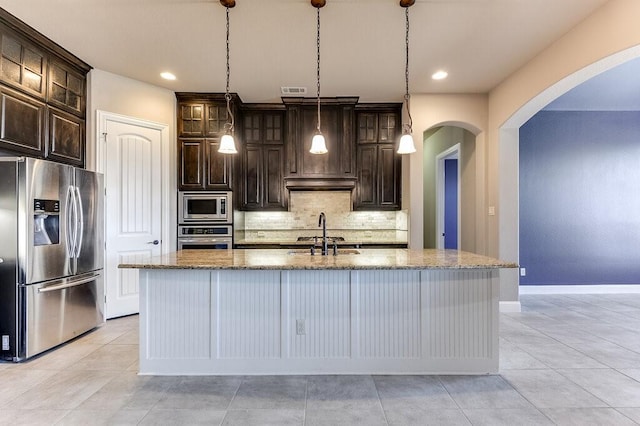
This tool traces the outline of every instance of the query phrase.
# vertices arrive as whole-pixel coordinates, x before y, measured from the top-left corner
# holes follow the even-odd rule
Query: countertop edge
[[[165,269],[180,270],[277,270],[450,270],[471,269],[475,270],[490,269],[509,269],[518,268],[518,265],[514,264],[486,265],[467,265],[461,266],[457,265],[447,266],[443,265],[433,266],[363,266],[359,265],[351,266],[295,266],[267,265],[245,266],[222,266],[200,265],[183,266],[173,265],[149,265],[127,264],[122,264],[117,267],[120,269],[130,269],[161,270]]]
[[[475,270],[481,269],[488,270],[519,268],[516,263],[463,251],[430,249],[420,250],[398,249],[365,249],[362,253],[333,256],[303,256],[281,250],[246,250],[241,249],[228,251],[214,250],[186,250],[153,257],[134,258],[117,266],[122,269],[159,270],[165,269],[178,270],[278,270],[286,271],[303,270],[309,271],[322,270]]]

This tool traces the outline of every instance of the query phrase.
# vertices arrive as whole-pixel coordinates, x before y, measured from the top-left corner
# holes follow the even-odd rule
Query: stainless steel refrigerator
[[[103,274],[104,252],[103,207],[104,199],[103,178],[100,174],[49,161],[20,157],[0,158],[0,357],[5,360],[20,361],[47,350],[94,328],[104,322],[104,289]]]

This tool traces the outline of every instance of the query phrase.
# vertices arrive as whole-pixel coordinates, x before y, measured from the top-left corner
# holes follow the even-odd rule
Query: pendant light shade
[[[312,145],[311,143],[310,153],[315,154],[326,154],[328,151],[326,145],[324,136],[320,132],[316,132],[312,139]]]
[[[416,152],[416,150],[412,135],[408,133],[406,133],[401,136],[397,152],[399,154],[410,154]]]
[[[220,141],[218,152],[224,154],[236,154],[237,152],[234,136],[234,118],[231,106],[231,97],[229,88],[230,84],[230,57],[229,38],[230,30],[229,9],[235,7],[235,0],[220,0],[220,2],[226,9],[226,89],[225,96],[228,119],[229,120],[225,125],[225,132]]]
[[[409,80],[409,7],[415,3],[415,0],[401,0],[399,5],[405,9],[405,80],[405,93],[403,105],[403,109],[406,110],[407,121],[403,125],[403,134],[400,140],[397,152],[399,154],[409,154],[417,152],[412,135],[412,119],[410,109]]]
[[[236,149],[234,137],[230,134],[226,134],[221,137],[220,145],[218,151],[219,153],[228,154],[237,154],[237,149]]]
[[[317,40],[316,38],[317,53],[317,126],[316,131],[312,139],[312,145],[311,143],[310,153],[315,154],[326,154],[328,151],[326,145],[325,139],[321,131],[320,97],[320,9],[326,4],[326,0],[311,0],[311,5],[317,9]]]

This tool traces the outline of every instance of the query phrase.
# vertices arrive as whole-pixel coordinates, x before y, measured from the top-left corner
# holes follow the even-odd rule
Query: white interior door
[[[111,318],[139,312],[138,271],[133,269],[118,269],[118,263],[128,262],[137,256],[161,255],[162,233],[162,178],[161,174],[162,146],[162,129],[157,125],[149,126],[142,121],[114,116],[106,116],[100,124],[105,143],[104,149],[105,197],[105,258],[106,318]]]

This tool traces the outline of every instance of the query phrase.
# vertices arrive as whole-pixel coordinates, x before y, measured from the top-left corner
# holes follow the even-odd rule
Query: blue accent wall
[[[519,162],[520,174],[520,266],[526,268],[526,276],[520,278],[520,284],[541,285],[601,284],[640,284],[640,112],[605,112],[541,111],[520,128]]]
[[[458,163],[458,159],[444,159],[445,186],[444,191],[444,230],[445,234],[444,241],[444,249],[458,249]]]

